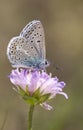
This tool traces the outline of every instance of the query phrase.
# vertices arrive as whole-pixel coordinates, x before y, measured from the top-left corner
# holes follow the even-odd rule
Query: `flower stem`
[[[28,130],[32,130],[32,121],[34,108],[34,105],[30,105],[28,116]]]

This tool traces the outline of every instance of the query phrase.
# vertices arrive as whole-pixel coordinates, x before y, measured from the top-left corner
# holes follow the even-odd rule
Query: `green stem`
[[[34,108],[34,105],[30,105],[28,116],[28,130],[32,130],[32,121]]]

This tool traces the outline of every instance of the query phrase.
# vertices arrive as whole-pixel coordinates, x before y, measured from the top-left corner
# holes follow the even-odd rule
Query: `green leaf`
[[[36,98],[28,96],[27,97],[25,96],[22,98],[24,99],[26,103],[33,105],[35,105],[39,102],[38,101]]]
[[[34,97],[38,98],[40,95],[40,88],[38,88],[33,95]]]
[[[28,88],[26,92],[20,87],[19,88],[19,92],[21,95],[22,96],[26,95],[24,94],[29,95]]]
[[[40,92],[40,88],[37,89],[34,94],[30,95],[28,91],[28,87],[26,87],[26,91],[24,91],[20,86],[18,91],[19,93],[22,97],[26,103],[33,105],[39,104],[44,102],[49,99],[50,93],[49,94],[41,95]]]
[[[47,101],[50,96],[50,94],[44,94],[46,95],[42,95],[39,100],[39,103],[42,103],[46,101],[46,99]]]

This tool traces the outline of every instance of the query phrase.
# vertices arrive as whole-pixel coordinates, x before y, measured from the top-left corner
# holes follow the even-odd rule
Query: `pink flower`
[[[52,75],[49,75],[45,72],[43,71],[41,72],[37,70],[33,71],[30,71],[26,69],[20,69],[22,70],[16,69],[16,70],[12,70],[12,71],[9,77],[11,82],[15,85],[15,89],[16,89],[19,94],[20,92],[20,94],[26,102],[33,104],[39,104],[43,107],[48,110],[51,110],[52,108],[52,106],[48,105],[49,104],[45,103],[56,96],[56,94],[60,94],[64,95],[67,100],[68,98],[67,94],[62,91],[65,86],[65,84],[62,80],[60,83],[57,77],[54,78],[50,76]]]

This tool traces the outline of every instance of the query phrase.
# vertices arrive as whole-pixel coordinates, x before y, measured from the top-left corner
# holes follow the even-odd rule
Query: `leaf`
[[[42,103],[46,101],[46,99],[47,101],[50,96],[50,94],[44,94],[46,95],[42,95],[39,100],[39,103]]]

